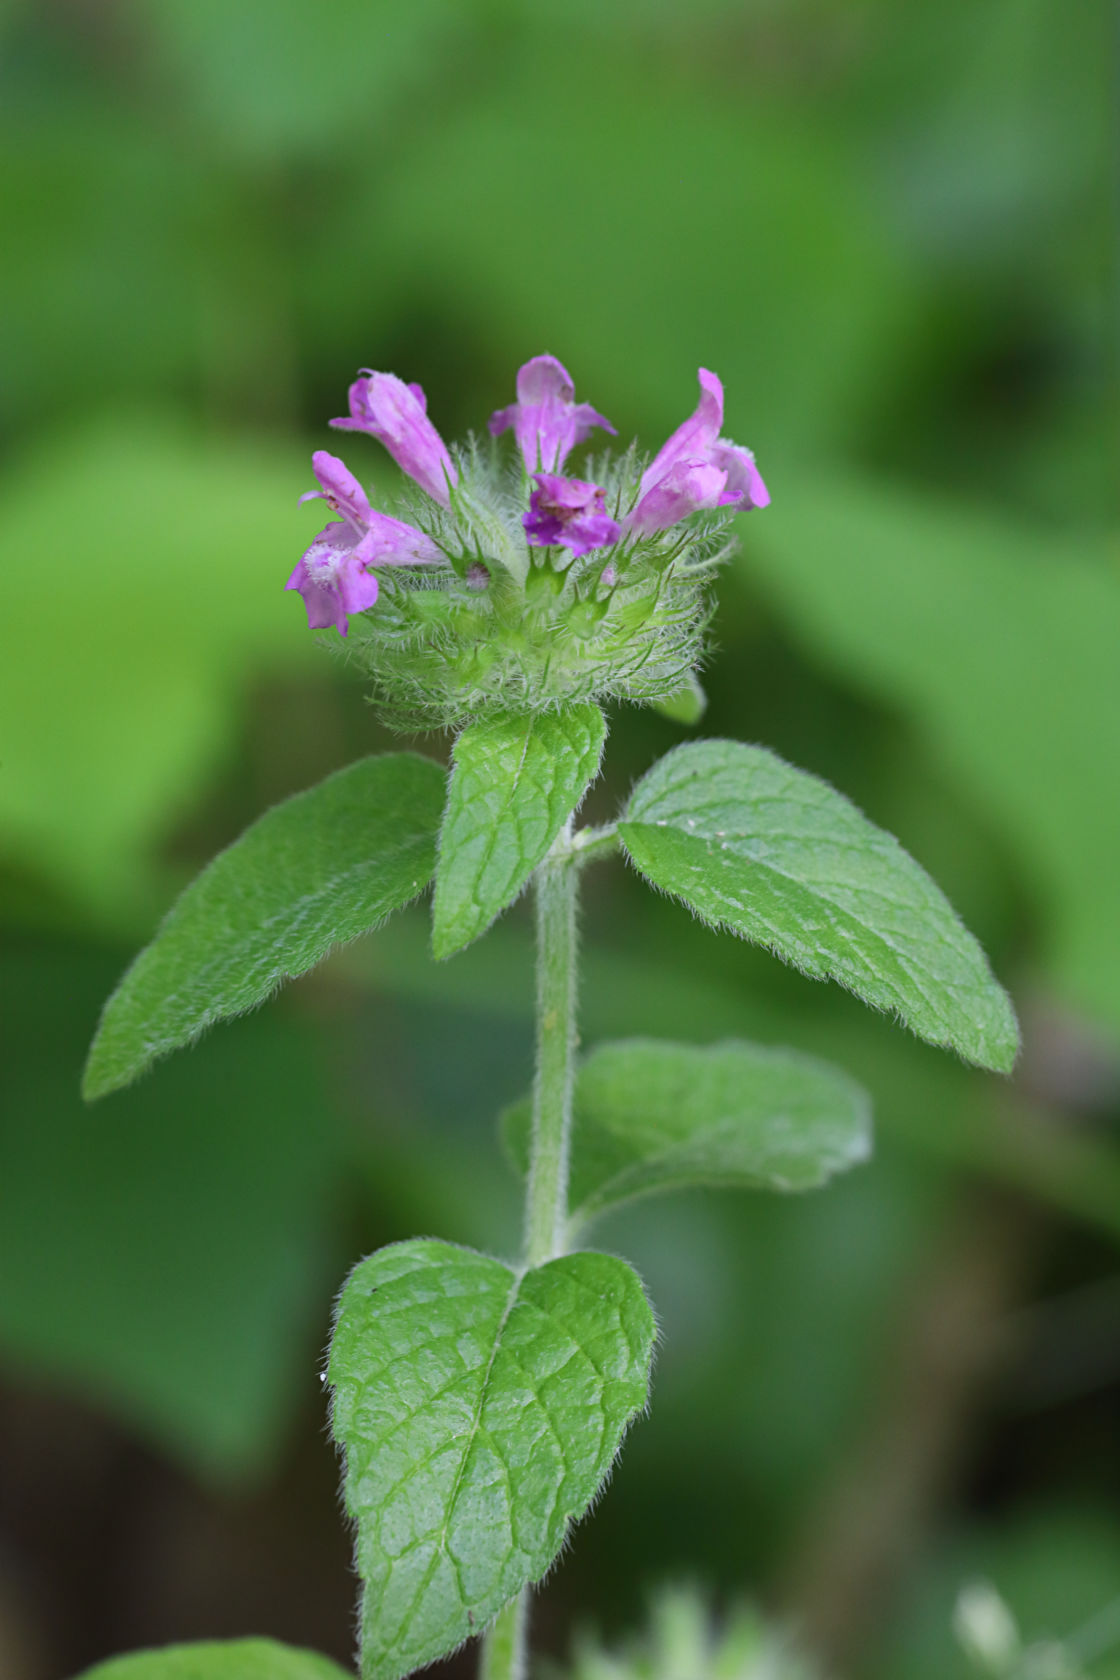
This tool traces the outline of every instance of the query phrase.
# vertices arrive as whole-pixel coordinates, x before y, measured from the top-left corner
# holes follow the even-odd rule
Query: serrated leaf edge
[[[464,937],[457,933],[452,936],[454,942],[448,943],[448,930],[435,922],[435,902],[433,907],[432,952],[437,961],[444,961],[457,954],[486,933],[496,920],[518,900],[530,884],[533,874],[565,826],[578,811],[600,771],[607,733],[606,721],[601,708],[593,701],[581,701],[572,706],[551,711],[524,714],[527,726],[516,775],[510,785],[510,792],[503,809],[503,818],[510,808],[515,790],[525,763],[533,730],[543,718],[559,716],[583,706],[591,706],[599,716],[601,731],[596,761],[568,814],[557,822],[540,857],[529,869],[512,897]],[[435,875],[437,900],[440,868],[443,854],[443,838],[452,795],[455,767],[455,752],[465,728],[457,739],[452,752],[452,772],[448,779],[447,799],[437,845]],[[494,823],[488,841],[487,858],[491,857],[500,823]],[[586,743],[586,751],[592,747],[592,738],[589,732]]]
[[[309,972],[335,951],[384,926],[396,911],[392,909],[355,935],[333,941],[308,967],[297,970],[279,969],[268,983],[268,989],[256,1000],[238,1009],[209,1009],[187,1035],[166,1040],[144,1040],[144,1058],[125,1076],[101,1080],[94,1077],[97,1053],[110,1013],[138,968],[173,923],[187,895],[254,830],[291,802],[305,797],[366,761],[356,760],[308,788],[277,802],[259,815],[238,836],[216,854],[180,893],[165,913],[153,935],[131,961],[103,1005],[83,1070],[81,1092],[83,1099],[91,1103],[118,1090],[125,1089],[152,1070],[155,1064],[178,1049],[193,1047],[213,1027],[223,1021],[237,1019],[264,1005],[287,983]],[[299,909],[301,923],[311,907],[366,870],[402,856],[428,842],[414,840],[396,846],[336,874],[314,891],[292,901],[291,909]],[[424,879],[416,881],[412,897],[396,908],[404,908],[423,892],[434,876],[434,866]],[[246,947],[266,928],[289,912],[276,912],[255,929]],[[436,762],[419,753],[407,753],[372,756],[409,758],[428,763]],[[204,977],[210,969],[227,959],[215,958],[193,973]],[[171,992],[165,1000],[173,1002],[179,993]]]

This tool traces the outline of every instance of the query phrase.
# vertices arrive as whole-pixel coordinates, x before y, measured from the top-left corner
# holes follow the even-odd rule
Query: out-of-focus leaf
[[[335,1197],[346,1141],[325,1093],[317,1052],[294,1020],[270,1013],[240,1023],[167,1067],[158,1082],[142,1085],[91,1113],[77,1094],[83,1047],[116,964],[77,948],[23,949],[13,944],[0,968],[5,1089],[0,1137],[0,1354],[7,1366],[88,1394],[195,1470],[222,1477],[259,1475],[271,1466],[296,1405],[318,1393],[314,1366],[336,1270]]]
[[[473,23],[471,7],[448,0],[413,0],[403,9],[392,0],[335,0],[327,10],[307,6],[303,0],[241,0],[234,9],[219,0],[132,0],[142,16],[166,77],[187,112],[207,133],[221,132],[249,157],[337,145],[356,125],[378,127],[420,91],[455,53],[464,30]]]
[[[1115,890],[1120,837],[1120,578],[1102,540],[1023,529],[992,514],[952,507],[915,494],[806,469],[774,517],[752,523],[744,564],[810,650],[859,689],[904,710],[998,833],[1039,902],[1046,969],[1069,1003],[1120,1032],[1120,894]]]
[[[431,878],[445,787],[445,773],[435,761],[409,753],[363,759],[267,812],[205,869],[175,904],[152,943],[137,958],[106,1005],[86,1069],[83,1091],[91,1100],[132,1081],[156,1059],[195,1039],[207,1026],[255,1007],[282,983],[309,970],[336,946],[367,932],[421,892]]]
[[[393,1680],[445,1653],[485,1626],[526,1583],[538,1579],[557,1557],[571,1523],[581,1518],[609,1471],[626,1428],[645,1403],[654,1335],[653,1317],[636,1273],[616,1257],[589,1252],[568,1254],[528,1273],[449,1243],[415,1239],[383,1250],[358,1264],[342,1292],[329,1360],[333,1433],[346,1455],[345,1498],[357,1528],[357,1569],[363,1581],[362,1671],[371,1680]]]
[[[599,1045],[581,1065],[577,1080],[571,1149],[570,1216],[576,1227],[619,1203],[653,1192],[701,1186],[798,1191],[819,1187],[835,1174],[867,1159],[871,1145],[870,1103],[866,1093],[839,1069],[793,1051],[731,1041],[705,1047],[637,1039]],[[531,1120],[528,1101],[509,1109],[503,1119],[504,1137],[522,1173],[527,1170]]]
[[[203,1642],[135,1652],[110,1660],[84,1672],[78,1680],[347,1680],[347,1672],[330,1660],[314,1652],[298,1649],[267,1639],[245,1639],[226,1642]]]
[[[0,401],[0,418],[24,435],[29,419],[70,420],[75,389],[83,411],[133,394],[166,401],[167,391],[183,387],[205,359],[205,300],[226,262],[228,281],[232,252],[208,245],[203,231],[219,205],[236,196],[218,170],[177,148],[161,125],[149,125],[144,144],[138,144],[138,128],[116,100],[111,111],[92,99],[77,105],[64,82],[45,109],[20,110],[23,77],[14,52],[11,81],[5,88],[0,133],[0,221],[5,229],[5,260],[0,271],[0,356],[5,372]],[[54,472],[52,511],[63,511],[59,488],[69,467]],[[124,508],[112,526],[117,535],[128,532]]]
[[[395,152],[392,173],[378,182],[368,210],[379,248],[395,255],[408,296],[437,297],[452,284],[459,319],[504,323],[504,342],[525,355],[551,350],[570,366],[581,394],[627,432],[640,420],[652,430],[641,439],[650,450],[695,406],[698,365],[719,371],[728,389],[728,434],[756,448],[768,480],[783,449],[844,441],[889,368],[899,326],[912,307],[911,280],[892,247],[873,194],[865,191],[837,139],[771,102],[692,83],[669,72],[653,77],[625,40],[605,40],[589,53],[583,33],[558,28],[535,35],[490,72],[486,101],[466,103],[413,133]],[[547,262],[534,263],[524,207],[539,204],[546,224],[555,227],[546,184],[563,181],[565,200],[580,204],[578,235],[553,241]],[[564,121],[540,121],[540,89],[565,87]]]
[[[0,855],[48,879],[91,913],[108,918],[148,906],[150,849],[178,820],[227,749],[242,697],[254,673],[319,660],[296,597],[282,590],[312,524],[294,505],[308,478],[294,449],[200,441],[164,424],[96,424],[51,438],[0,485],[0,567],[6,604],[0,686],[3,743],[0,749]]]
[[[482,934],[496,916],[516,898],[597,775],[606,731],[602,712],[592,703],[581,703],[556,712],[482,719],[468,726],[456,741],[439,850],[433,909],[433,950],[438,959],[450,956]]]
[[[964,1583],[980,1578],[990,1581],[1013,1613],[1027,1647],[1045,1644],[1056,1659],[1055,1641],[1069,1641],[1069,1660],[1083,1662],[1085,1680],[1120,1680],[1120,1646],[1116,1640],[1117,1584],[1120,1579],[1120,1526],[1109,1504],[1083,1499],[1074,1504],[1034,1501],[1024,1512],[1012,1511],[1000,1520],[947,1532],[938,1545],[928,1548],[922,1565],[883,1624],[868,1671],[872,1680],[976,1680],[979,1671],[957,1646],[953,1633],[953,1606]],[[1077,1680],[1081,1670],[1045,1661],[1044,1651],[1034,1650],[1010,1673],[1047,1680]]]
[[[1018,1029],[1010,1001],[994,979],[981,950],[932,880],[889,834],[871,824],[843,795],[765,749],[729,741],[704,741],[676,748],[649,771],[632,794],[618,833],[643,876],[677,896],[711,923],[762,945],[811,976],[836,979],[873,1006],[894,1013],[928,1042],[949,1047],[980,1066],[1008,1072],[1018,1052]]]
[[[958,1064],[932,1054],[839,992],[825,992],[809,1010],[799,989],[796,1001],[736,981],[742,954],[728,968],[712,958],[708,933],[698,928],[683,936],[678,924],[667,937],[640,936],[628,950],[610,950],[588,943],[583,950],[582,1027],[588,1038],[657,1033],[706,1043],[714,1032],[731,1036],[744,1029],[769,1042],[797,1038],[800,1046],[856,1075],[874,1097],[879,1132],[903,1140],[908,1151],[1008,1184],[1115,1240],[1120,1239],[1120,1152],[1105,1138],[1083,1128],[1062,1125],[1016,1101],[1004,1086],[994,1091]],[[370,940],[349,949],[336,960],[349,975],[431,1005],[532,1023],[533,948],[530,929],[505,922],[453,965],[434,965],[429,960],[425,917],[407,911]]]

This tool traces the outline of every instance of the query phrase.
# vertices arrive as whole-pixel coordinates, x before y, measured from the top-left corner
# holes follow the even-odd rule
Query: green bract
[[[475,939],[516,898],[597,775],[606,731],[603,716],[594,704],[581,704],[558,712],[481,720],[464,730],[456,743],[446,811],[441,831],[433,914],[433,946],[436,957],[447,957]]]
[[[497,446],[454,452],[460,477],[448,510],[420,492],[405,498],[394,512],[437,542],[450,559],[447,567],[384,567],[376,609],[353,617],[345,653],[370,675],[374,705],[387,721],[403,728],[451,727],[488,713],[536,711],[560,702],[615,698],[651,703],[679,696],[699,658],[709,610],[705,585],[731,546],[726,536],[730,512],[700,514],[653,536],[626,536],[618,544],[574,558],[567,548],[529,548],[521,520],[528,502],[528,480]],[[606,491],[606,508],[616,518],[634,503],[643,462],[632,452],[589,461],[584,472]]]

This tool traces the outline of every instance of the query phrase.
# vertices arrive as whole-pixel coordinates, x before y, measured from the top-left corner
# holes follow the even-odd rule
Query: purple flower
[[[743,510],[764,508],[770,504],[770,495],[758,469],[751,450],[720,439],[710,453],[715,465],[727,472],[727,482],[720,501],[725,504],[735,503]]]
[[[331,522],[315,538],[297,565],[284,588],[299,591],[306,607],[309,627],[318,629],[335,626],[343,637],[348,634],[348,615],[362,611],[373,605],[378,595],[378,580],[366,570],[365,558],[360,551],[361,536],[347,524]]]
[[[697,372],[702,393],[695,413],[672,434],[642,476],[637,504],[626,520],[627,529],[648,535],[665,528],[699,509],[727,505],[758,509],[769,504],[770,498],[750,451],[718,436],[723,422],[723,386],[717,375],[702,368]]]
[[[538,472],[533,475],[537,485],[530,498],[530,511],[522,517],[529,543],[539,546],[563,545],[579,556],[617,541],[621,533],[620,527],[605,511],[603,490],[594,484],[549,473]]]
[[[589,405],[574,403],[574,384],[567,371],[555,357],[544,355],[532,359],[520,368],[517,378],[517,403],[494,412],[489,422],[490,433],[495,437],[512,426],[528,473],[543,469],[559,473],[572,447],[586,439],[596,425],[615,435],[615,428]]]
[[[329,523],[319,532],[295,568],[285,587],[302,593],[311,629],[335,626],[344,637],[348,632],[348,616],[373,606],[378,594],[378,580],[366,569],[371,565],[420,564],[441,560],[441,553],[426,535],[410,525],[371,508],[366,493],[341,460],[325,451],[317,451],[311,460],[321,489],[305,493],[299,501],[323,498],[343,519]]]
[[[641,498],[626,520],[626,530],[639,535],[651,535],[677,523],[699,509],[714,508],[726,500],[727,472],[701,459],[686,458],[675,461],[668,470]]]
[[[355,528],[364,531],[369,522],[372,510],[364,489],[341,459],[324,450],[313,452],[312,468],[321,488],[303,494],[299,499],[300,504],[315,499],[325,499],[334,512],[339,513]]]
[[[349,389],[350,416],[330,421],[335,428],[368,432],[381,441],[399,467],[410,475],[431,497],[445,507],[449,506],[449,491],[458,483],[458,475],[443,441],[427,416],[424,392],[418,384],[406,384],[394,375],[365,370]]]

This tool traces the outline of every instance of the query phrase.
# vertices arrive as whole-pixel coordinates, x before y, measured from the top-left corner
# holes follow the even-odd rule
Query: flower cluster
[[[490,417],[491,438],[512,430],[524,470],[503,468],[496,446],[472,442],[452,455],[428,417],[424,392],[388,373],[366,372],[349,387],[349,414],[331,425],[374,435],[419,491],[400,508],[403,518],[376,510],[342,461],[325,450],[314,453],[313,468],[319,487],[300,500],[323,499],[338,517],[317,534],[286,584],[302,595],[312,628],[336,627],[372,677],[375,701],[388,719],[410,726],[453,725],[489,709],[538,709],[559,701],[612,695],[655,702],[678,690],[699,659],[706,609],[704,584],[729,547],[725,523],[735,511],[765,507],[770,499],[750,451],[721,437],[724,392],[716,374],[700,369],[700,404],[644,468],[633,451],[589,463],[587,479],[566,475],[567,456],[597,428],[614,435],[614,427],[590,405],[576,402],[573,383],[559,360],[544,354],[524,364],[517,377],[517,401]]]

